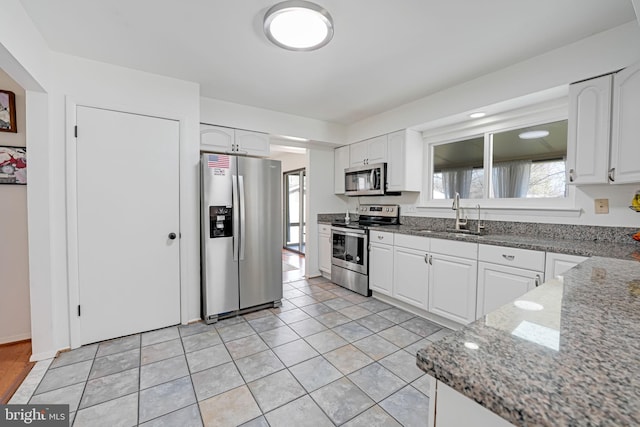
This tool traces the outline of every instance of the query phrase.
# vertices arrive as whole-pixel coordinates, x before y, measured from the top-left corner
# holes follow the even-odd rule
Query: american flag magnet
[[[208,167],[210,168],[225,169],[229,169],[230,165],[230,161],[229,156],[220,154],[208,154]]]

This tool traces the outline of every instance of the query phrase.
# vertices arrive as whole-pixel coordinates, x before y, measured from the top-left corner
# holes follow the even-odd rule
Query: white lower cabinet
[[[548,280],[560,277],[563,273],[589,258],[580,256],[563,254],[547,252],[546,256],[545,273],[545,278]]]
[[[369,261],[369,282],[371,290],[459,324],[468,324],[507,303],[514,300],[544,282],[545,277],[553,278],[588,258],[577,256],[549,253],[539,251],[418,236],[372,230],[370,234]]]
[[[428,306],[428,255],[426,251],[421,249],[415,249],[395,246],[393,256],[393,296],[398,299],[414,306],[427,310]]]
[[[540,271],[535,271],[482,262],[479,262],[478,268],[477,319],[486,314],[519,297],[543,282],[544,273]]]
[[[370,236],[369,259],[369,285],[371,290],[389,296],[393,296],[393,282],[394,260],[393,233],[371,231]]]
[[[479,248],[477,307],[476,317],[478,318],[515,299],[544,282],[545,252],[481,244]]]
[[[323,224],[318,224],[318,232],[319,270],[324,273],[328,277],[330,277],[331,271],[331,255],[332,250],[331,235],[331,229],[329,225]]]
[[[433,253],[430,258],[429,275],[429,298],[428,311],[457,322],[467,324],[476,319],[476,290],[477,260]]]
[[[429,426],[446,427],[474,426],[477,427],[511,427],[515,426],[493,412],[441,382],[431,378],[432,383],[436,383],[435,394],[430,396]],[[431,405],[431,401],[436,402]]]

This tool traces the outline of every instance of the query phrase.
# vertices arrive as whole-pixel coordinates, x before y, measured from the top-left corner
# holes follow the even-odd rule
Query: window
[[[567,146],[567,120],[561,121],[490,134],[492,146],[492,155],[491,197],[497,198],[565,197],[566,192],[565,171],[565,161]]]
[[[434,166],[432,199],[452,199],[458,192],[462,198],[483,198],[484,190],[484,167],[483,163],[484,143],[483,136],[471,139],[435,146],[433,152]]]
[[[554,198],[566,198],[567,190],[565,168],[567,144],[567,120],[563,120],[506,130],[494,130],[466,139],[439,144],[432,144],[433,167],[432,174],[431,199],[453,199],[458,192],[463,199],[489,199]]]

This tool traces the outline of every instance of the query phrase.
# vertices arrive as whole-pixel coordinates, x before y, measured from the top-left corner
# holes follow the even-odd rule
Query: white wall
[[[426,128],[435,122],[450,123],[445,119],[488,106],[509,102],[532,94],[547,93],[550,98],[556,96],[558,87],[569,83],[620,69],[640,60],[640,28],[637,22],[632,22],[608,31],[594,35],[580,41],[451,88],[395,109],[364,120],[348,127],[348,141],[356,141],[408,127]],[[582,211],[574,214],[548,212],[491,210],[485,211],[483,218],[496,220],[614,226],[640,226],[640,216],[627,208],[635,191],[640,189],[640,185],[603,185],[599,186],[584,186],[575,189],[574,203],[571,207]],[[454,212],[449,209],[419,209],[420,201],[410,193],[399,198],[386,197],[369,200],[363,199],[360,203],[380,202],[401,204],[404,215],[443,217],[454,217]],[[605,215],[595,215],[594,210],[594,198],[608,198],[610,203],[610,213]],[[468,205],[475,206],[476,202],[469,200]]]
[[[0,15],[0,67],[14,80],[25,89],[26,107],[26,142],[28,155],[29,169],[27,200],[28,209],[29,261],[29,279],[31,316],[32,359],[39,360],[52,356],[58,347],[54,343],[53,314],[54,308],[51,302],[53,293],[51,269],[52,265],[50,201],[51,197],[50,180],[48,96],[45,91],[49,77],[49,52],[45,42],[25,12],[19,0],[5,0],[3,4],[3,11]]]
[[[200,101],[201,117],[201,122],[204,123],[262,132],[274,135],[301,137],[316,141],[338,144],[343,144],[346,139],[346,127],[343,125],[254,107],[203,97]]]
[[[291,153],[277,152],[279,153],[272,154],[270,158],[281,161],[282,165],[282,173],[308,167],[307,166],[307,153]]]
[[[52,146],[51,163],[57,165],[65,165],[66,127],[66,110],[68,102],[172,119],[180,121],[180,158],[181,278],[182,288],[181,309],[183,322],[199,318],[199,219],[198,203],[199,119],[199,85],[192,83],[61,54],[51,54],[50,110],[52,118]],[[54,283],[53,287],[54,325],[57,347],[69,346],[69,315],[66,264],[66,234],[65,223],[67,219],[65,171],[62,166],[53,171],[53,196],[51,200],[52,223],[53,267]]]
[[[620,69],[640,60],[640,50],[638,46],[640,38],[640,29],[638,22],[634,21],[527,60],[492,73],[444,90],[416,101],[368,118],[349,126],[347,132],[347,141],[353,142],[405,128],[416,127],[432,121],[545,90]]]
[[[311,148],[308,153],[307,185],[309,197],[307,209],[307,228],[306,267],[306,273],[307,277],[312,277],[320,275],[318,267],[318,238],[317,215],[320,213],[331,213],[344,211],[345,203],[342,198],[334,194],[333,172],[334,158],[334,154],[332,149]]]
[[[0,321],[0,344],[31,338],[29,279],[27,216],[27,193],[28,187],[24,185],[12,185],[0,184],[0,256]],[[7,90],[14,92],[16,97],[16,109],[17,133],[0,132],[0,145],[26,147],[26,124],[25,91],[0,68],[0,89]]]

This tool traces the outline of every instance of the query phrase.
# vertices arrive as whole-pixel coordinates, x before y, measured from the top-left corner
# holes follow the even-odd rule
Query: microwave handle
[[[371,175],[370,182],[371,180],[372,185],[371,189],[377,189],[376,180],[376,176],[375,169],[376,168],[372,169],[370,173]]]

